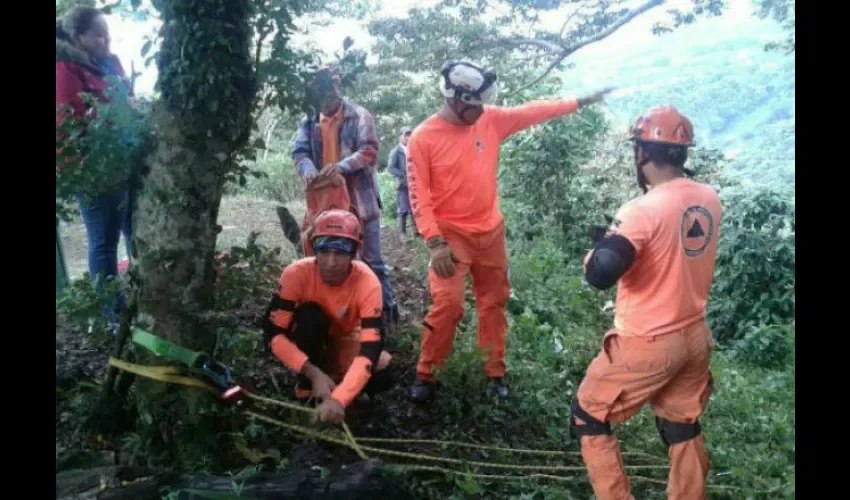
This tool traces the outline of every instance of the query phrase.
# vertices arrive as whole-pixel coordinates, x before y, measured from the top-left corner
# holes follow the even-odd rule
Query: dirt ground
[[[292,247],[284,237],[275,210],[278,203],[272,201],[242,197],[230,197],[222,200],[219,218],[219,223],[223,229],[219,236],[218,245],[222,250],[234,245],[243,245],[251,231],[262,232],[257,241],[261,245],[272,247],[279,246],[288,251]],[[60,227],[60,237],[70,278],[77,279],[88,269],[88,244],[85,228],[80,218],[70,223],[63,223]],[[305,210],[303,203],[291,203],[287,206],[299,222]],[[126,257],[124,239],[122,235],[119,245],[119,261]]]

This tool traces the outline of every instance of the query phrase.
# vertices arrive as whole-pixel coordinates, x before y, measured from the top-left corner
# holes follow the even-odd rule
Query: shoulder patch
[[[702,254],[711,242],[715,231],[715,222],[710,212],[702,206],[694,205],[687,208],[683,214],[680,231],[680,241],[685,252],[688,257],[696,257]]]

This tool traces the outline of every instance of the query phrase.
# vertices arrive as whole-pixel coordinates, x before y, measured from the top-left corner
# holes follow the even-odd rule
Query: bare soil
[[[279,246],[286,251],[290,250],[291,246],[284,237],[275,210],[279,204],[273,201],[243,197],[230,197],[222,200],[219,216],[219,222],[223,231],[219,234],[218,245],[220,249],[226,249],[234,245],[244,245],[250,233],[255,230],[261,233],[257,240],[258,244],[273,247]],[[78,218],[71,223],[63,223],[60,227],[60,236],[68,270],[71,279],[78,279],[88,268],[88,242],[85,227],[79,217]],[[304,203],[287,204],[287,206],[296,218],[300,221],[305,209]],[[122,234],[118,249],[119,261],[126,258],[124,239]]]

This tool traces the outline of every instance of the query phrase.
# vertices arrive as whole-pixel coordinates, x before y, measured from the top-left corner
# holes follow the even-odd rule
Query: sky
[[[158,23],[154,21],[140,23],[114,15],[108,17],[112,41],[112,48],[129,72],[131,65],[142,74],[137,78],[135,91],[139,95],[149,95],[153,90],[157,75],[155,64],[144,67],[144,58],[139,54],[148,36],[158,28]],[[689,4],[691,0],[668,0],[667,5],[656,8],[640,16],[604,40],[583,49],[575,55],[585,60],[596,60],[603,65],[605,53],[625,44],[632,45],[651,40],[650,28],[654,22],[665,15],[665,9]],[[326,27],[312,27],[307,38],[317,43],[327,53],[339,50],[345,37],[352,36],[357,47],[368,48],[376,40],[368,34],[365,26],[368,20],[342,19]],[[374,17],[406,16],[408,9],[415,7],[429,7],[439,0],[381,0],[382,7]],[[750,0],[728,0],[729,5],[723,17],[724,23],[729,28],[752,17],[753,8]],[[542,26],[558,30],[566,14],[552,14],[547,16]]]

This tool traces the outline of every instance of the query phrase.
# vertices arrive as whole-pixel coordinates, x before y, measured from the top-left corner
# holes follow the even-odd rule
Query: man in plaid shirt
[[[398,321],[398,309],[390,282],[388,269],[383,260],[380,237],[380,225],[381,205],[377,179],[377,153],[380,145],[372,115],[365,109],[342,97],[340,78],[327,67],[317,71],[308,85],[309,99],[318,112],[300,123],[296,136],[292,143],[291,155],[300,176],[308,183],[318,176],[331,175],[338,172],[344,176],[350,198],[357,210],[363,225],[363,245],[361,253],[362,260],[372,269],[381,282],[385,317],[392,322]]]

